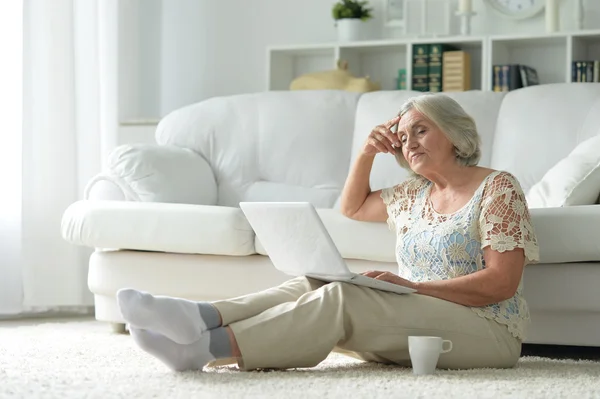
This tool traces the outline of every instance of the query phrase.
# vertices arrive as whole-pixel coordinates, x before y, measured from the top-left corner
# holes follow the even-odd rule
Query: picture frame
[[[402,33],[406,33],[407,24],[408,4],[408,0],[383,0],[384,4],[383,10],[384,12],[384,26],[390,28],[397,28],[402,30]]]
[[[451,32],[451,22],[452,16],[451,12],[452,4],[451,0],[383,0],[384,4],[384,26],[388,28],[397,28],[403,36],[430,37],[438,37],[449,36]]]
[[[451,23],[453,16],[452,10],[453,2],[448,0],[413,0],[416,8],[417,6],[420,10],[418,14],[421,20],[418,35],[425,37],[439,37],[450,36],[452,28]]]

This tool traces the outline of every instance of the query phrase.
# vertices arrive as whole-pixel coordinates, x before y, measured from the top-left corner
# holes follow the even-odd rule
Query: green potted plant
[[[363,0],[340,0],[334,4],[332,10],[332,16],[335,21],[338,33],[338,40],[343,41],[350,41],[365,39],[365,22],[372,18],[372,8],[367,7],[369,1]]]

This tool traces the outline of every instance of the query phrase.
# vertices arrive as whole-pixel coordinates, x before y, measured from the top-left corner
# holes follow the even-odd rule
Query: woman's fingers
[[[369,140],[369,144],[377,150],[377,152],[388,152],[388,150],[384,144],[376,138],[374,137],[370,137]]]
[[[397,147],[398,149],[401,145],[395,133],[390,130],[391,127],[398,124],[401,116],[397,116],[381,125],[375,127],[370,134],[367,141],[368,145],[374,148],[378,152],[390,153],[395,154]]]
[[[375,279],[392,283],[397,283],[397,279],[396,278],[397,276],[392,273],[386,272],[385,272],[375,277]]]
[[[381,145],[377,147],[379,148],[383,148],[382,152],[393,153],[395,152],[394,148],[388,138],[383,135],[383,133],[377,132],[373,133],[373,138]]]
[[[380,271],[368,271],[366,272],[360,273],[368,277],[376,278],[378,276],[385,273],[386,272]]]
[[[398,115],[385,123],[384,126],[389,129],[393,126],[397,124],[400,120],[402,118]]]
[[[384,139],[385,137],[385,143],[388,148],[393,152],[395,152],[395,148],[393,147],[400,147],[400,144],[398,139],[395,134],[390,131],[389,129],[384,126],[380,126],[376,128],[376,130]]]

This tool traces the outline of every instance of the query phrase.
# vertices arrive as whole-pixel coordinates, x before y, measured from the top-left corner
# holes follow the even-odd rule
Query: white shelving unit
[[[396,88],[396,80],[399,69],[404,68],[407,72],[407,89],[411,90],[412,76],[412,53],[414,44],[441,43],[450,44],[461,50],[468,51],[471,56],[471,89],[492,90],[492,66],[496,64],[505,64],[516,63],[529,65],[537,70],[541,84],[548,83],[571,82],[571,62],[578,60],[600,60],[600,30],[577,31],[542,35],[464,36],[433,38],[390,39],[344,43],[331,43],[283,46],[272,46],[267,49],[267,67],[266,90],[288,90],[292,80],[302,74],[335,69],[338,59],[348,60],[350,72],[357,76],[367,76],[381,84],[383,90],[392,90]]]

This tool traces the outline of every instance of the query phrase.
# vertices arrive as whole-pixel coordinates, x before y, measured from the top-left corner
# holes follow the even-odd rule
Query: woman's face
[[[415,109],[412,109],[403,115],[399,123],[397,134],[402,146],[402,151],[403,155],[411,169],[416,173],[423,175],[422,173],[442,171],[450,163],[455,162],[455,153],[453,145],[446,136],[434,123],[430,121]]]

